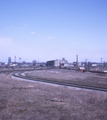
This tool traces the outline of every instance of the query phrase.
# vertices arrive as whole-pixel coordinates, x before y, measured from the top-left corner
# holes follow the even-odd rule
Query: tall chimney
[[[76,64],[78,68],[78,55],[76,55]]]

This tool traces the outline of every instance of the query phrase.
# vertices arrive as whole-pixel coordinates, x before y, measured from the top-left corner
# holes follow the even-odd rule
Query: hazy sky
[[[67,62],[72,62],[76,60],[77,53],[79,57],[79,61],[84,61],[86,58],[90,61],[94,61],[101,62],[100,58],[103,58],[103,61],[107,61],[107,4],[107,0],[0,0],[0,61],[8,62],[7,61],[10,56],[13,62],[16,55],[16,60],[19,61],[19,57],[21,57],[23,61],[30,62],[35,59],[40,62],[49,60],[60,59],[63,57],[69,61]]]

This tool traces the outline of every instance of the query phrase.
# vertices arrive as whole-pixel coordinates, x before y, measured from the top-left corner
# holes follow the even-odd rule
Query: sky
[[[76,61],[76,55],[78,55],[79,62],[87,60],[91,62],[100,62],[102,57],[103,61],[107,62],[107,5],[107,0],[0,0],[0,62],[7,62],[9,56],[14,63],[16,55],[16,61],[19,62],[19,58],[21,58],[21,61],[31,62],[35,60],[39,62],[45,62],[49,60],[52,60],[65,58],[68,62],[72,62]]]

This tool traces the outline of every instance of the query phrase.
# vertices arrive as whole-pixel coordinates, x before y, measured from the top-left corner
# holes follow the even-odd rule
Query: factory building
[[[47,61],[46,66],[51,67],[58,67],[62,64],[68,64],[68,61],[66,60],[64,59],[66,58],[62,58],[62,60],[57,60],[59,59]]]

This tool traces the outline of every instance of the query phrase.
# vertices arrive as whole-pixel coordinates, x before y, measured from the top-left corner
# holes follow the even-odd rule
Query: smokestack
[[[78,67],[78,55],[76,55],[76,64]]]

